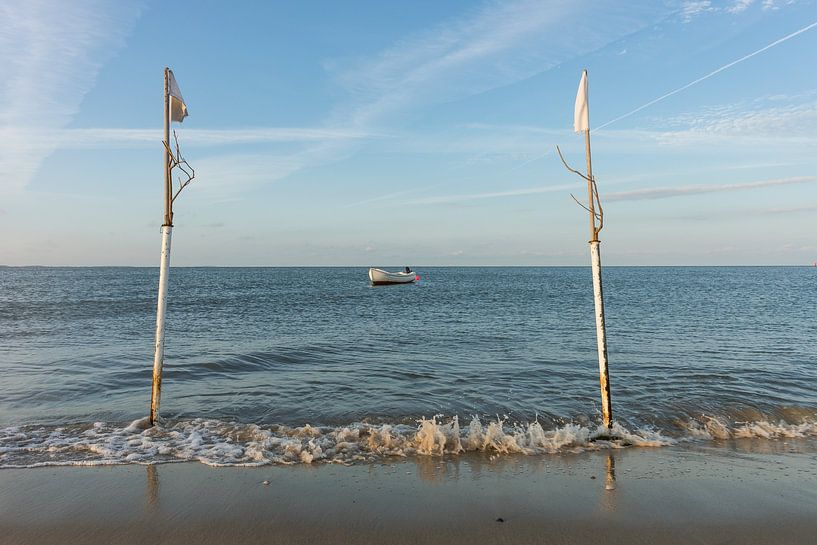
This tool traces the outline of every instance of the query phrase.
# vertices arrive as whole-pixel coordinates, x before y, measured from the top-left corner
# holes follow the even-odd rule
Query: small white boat
[[[402,284],[415,282],[418,278],[418,277],[414,271],[402,272],[390,272],[376,268],[370,268],[368,272],[369,278],[373,286],[374,285]]]

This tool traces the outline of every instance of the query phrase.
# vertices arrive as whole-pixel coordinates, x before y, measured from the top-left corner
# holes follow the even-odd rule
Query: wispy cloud
[[[694,185],[657,188],[653,187],[622,192],[602,193],[603,202],[614,201],[622,201],[660,199],[711,193],[742,191],[777,186],[813,183],[817,182],[817,176],[802,176],[734,184]],[[575,190],[579,187],[576,183],[515,189],[513,190],[436,196],[400,201],[399,205],[425,205],[450,204],[489,199],[506,198]],[[606,185],[623,183],[628,179],[614,179],[605,181]]]
[[[590,11],[570,0],[561,0],[544,6],[537,0],[518,0],[513,2],[487,2],[460,15],[400,40],[390,47],[363,60],[347,62],[327,61],[326,68],[347,94],[326,121],[326,126],[353,132],[353,137],[335,140],[331,146],[308,143],[301,155],[311,157],[302,167],[325,163],[356,152],[357,141],[372,135],[397,133],[398,117],[418,107],[449,102],[514,83],[550,69],[567,60],[599,48],[645,27],[669,15],[672,9],[655,2],[637,2],[623,11],[616,1],[604,1]],[[400,141],[401,150],[426,147],[424,143],[395,138]],[[450,152],[456,152],[457,142],[447,141],[444,147]],[[369,202],[392,199],[392,195],[374,196]],[[513,149],[506,141],[505,152],[519,154],[519,147]],[[563,28],[572,28],[570,33],[563,32]],[[291,175],[301,167],[290,170]]]
[[[815,137],[814,128],[817,124],[817,102],[813,96],[801,97],[762,97],[749,102],[738,102],[704,108],[698,111],[662,119],[661,124],[669,128],[682,127],[682,131],[691,131],[697,133],[720,134],[732,136],[739,135],[750,135],[754,137]]]
[[[0,7],[0,71],[3,75],[3,85],[0,89],[0,125],[3,129],[4,140],[0,152],[0,190],[20,190],[33,175],[48,152],[39,142],[31,142],[24,129],[52,129],[64,127],[75,115],[84,96],[93,86],[101,66],[124,44],[124,40],[140,13],[142,6],[137,2],[111,4],[100,0],[79,0],[71,2],[52,2],[45,0],[32,0],[24,2],[4,2]]]
[[[197,174],[201,174],[201,199],[209,201],[235,201],[251,187],[279,181],[307,168],[337,162],[350,157],[352,148],[349,144],[349,138],[339,136],[335,139],[318,138],[314,141],[306,141],[305,145],[293,146],[288,149],[273,147],[262,153],[227,153],[221,151],[195,158],[191,152],[188,156],[196,170]]]
[[[661,199],[711,193],[742,191],[777,186],[811,183],[817,182],[817,176],[802,176],[789,178],[765,180],[745,183],[733,184],[698,185],[664,188],[646,188],[623,192],[602,194],[603,201],[627,201]]]
[[[708,13],[725,13],[733,15],[737,15],[746,12],[755,2],[755,0],[734,0],[727,5],[713,5],[710,0],[687,0],[682,4],[681,17],[683,22],[687,24],[699,16]],[[763,0],[760,7],[765,11],[779,9],[779,4],[774,0]],[[786,4],[793,4],[795,0],[787,0]]]
[[[681,15],[682,15],[682,20],[687,23],[692,21],[695,18],[703,14],[714,10],[709,0],[688,0],[683,3]]]
[[[478,200],[525,196],[529,195],[564,191],[577,188],[576,184],[564,184],[562,185],[544,186],[494,192],[488,192],[472,194],[443,195],[405,201],[400,204],[410,205],[435,204],[446,204]]]
[[[814,204],[790,207],[777,207],[758,210],[756,212],[761,214],[770,215],[786,215],[802,213],[809,213],[817,212],[817,203]]]
[[[366,61],[350,68],[332,64],[327,67],[338,73],[338,80],[349,92],[351,101],[336,112],[337,117],[357,125],[368,126],[382,122],[383,118],[421,104],[451,101],[513,83],[547,70],[566,60],[594,50],[641,29],[668,15],[672,10],[656,2],[632,3],[623,11],[617,2],[602,2],[590,10],[576,2],[565,0],[544,4],[534,0],[522,0],[514,2],[489,2],[459,18],[450,20],[404,40],[379,54],[374,61]]]
[[[248,144],[300,143],[356,140],[376,137],[387,138],[383,133],[366,132],[359,129],[279,127],[238,129],[191,129],[179,128],[178,132],[184,143],[200,147]],[[29,142],[30,147],[45,150],[57,148],[66,149],[91,149],[113,147],[136,147],[147,144],[156,146],[163,138],[161,129],[95,128],[67,129],[49,129],[0,127],[0,138],[19,137]]]
[[[754,2],[754,0],[736,0],[732,5],[725,8],[728,13],[735,14],[741,13],[747,10]]]
[[[669,219],[680,222],[695,221],[706,221],[721,220],[726,218],[733,219],[735,218],[744,219],[748,217],[771,216],[775,216],[810,215],[817,211],[817,203],[799,206],[752,208],[737,208],[702,211],[693,214],[665,215],[660,216],[664,219]]]
[[[298,152],[257,154],[253,153],[220,154],[206,157],[192,161],[197,173],[197,192],[190,192],[190,197],[210,202],[235,200],[235,195],[245,193],[250,187],[276,182],[302,169],[306,164],[315,164],[317,160],[313,154],[324,155],[318,148],[310,148]]]
[[[391,200],[417,192],[426,189],[424,190],[430,189],[427,187],[425,188],[417,188],[396,192],[362,200],[351,203],[344,206],[346,208],[350,208],[380,202]]]
[[[707,74],[644,104],[624,114],[602,124],[595,130],[600,130],[612,124],[627,118],[651,106],[706,80],[732,67],[768,50],[797,36],[814,28],[817,27],[817,21],[810,24],[742,57],[724,65],[712,71]]]

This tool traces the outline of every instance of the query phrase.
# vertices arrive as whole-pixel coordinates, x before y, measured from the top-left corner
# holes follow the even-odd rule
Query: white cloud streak
[[[228,200],[232,195],[255,185],[275,182],[282,179],[303,167],[306,158],[298,154],[277,155],[269,154],[265,155],[253,154],[223,154],[194,161],[197,173],[196,184],[196,192],[191,192],[190,197],[210,202]]]
[[[803,176],[732,184],[694,185],[666,188],[646,188],[623,192],[605,193],[601,195],[603,202],[661,199],[711,193],[742,191],[779,186],[813,183],[817,182],[817,176]],[[539,194],[575,190],[581,187],[574,183],[558,185],[534,187],[503,191],[438,196],[402,201],[399,205],[430,205],[458,203],[479,200],[525,196]]]
[[[512,190],[471,194],[450,195],[429,197],[406,201],[400,204],[413,205],[438,204],[445,204],[488,199],[515,197],[554,192],[564,191],[577,188],[577,184],[565,184],[560,185],[526,188]]]
[[[741,13],[747,10],[754,2],[754,0],[736,0],[731,6],[726,8],[727,13],[736,14]]]
[[[65,149],[92,149],[114,147],[138,147],[145,144],[156,145],[160,143],[163,137],[161,129],[94,128],[72,129],[49,129],[0,127],[0,139],[19,137],[25,139],[33,149],[47,150],[56,148]],[[375,137],[388,138],[385,134],[348,129],[334,128],[271,127],[267,128],[235,129],[189,129],[179,128],[178,133],[182,142],[202,147],[245,144],[319,142],[366,139]]]
[[[804,213],[810,213],[817,212],[817,203],[810,205],[792,207],[778,207],[758,210],[757,213],[768,215],[786,215]]]
[[[733,137],[737,135],[750,135],[755,138],[760,137],[815,137],[814,128],[817,124],[817,101],[812,100],[798,104],[794,102],[797,97],[786,97],[787,104],[783,106],[775,105],[781,101],[781,97],[768,97],[757,99],[748,104],[734,103],[706,108],[697,112],[661,119],[662,126],[684,126],[686,131]],[[769,107],[769,103],[776,104]]]
[[[694,18],[714,9],[711,4],[711,1],[707,0],[696,0],[692,1],[685,1],[682,7],[682,18],[683,22],[687,23],[691,22]]]
[[[421,191],[421,189],[410,189],[370,198],[355,202],[345,205],[344,208],[351,208],[374,203],[386,201]],[[422,189],[428,189],[427,187]]]
[[[666,188],[647,188],[623,192],[605,194],[601,195],[603,202],[662,199],[712,193],[740,191],[787,185],[813,183],[817,182],[817,176],[804,176],[779,179],[764,180],[752,182],[733,184],[699,185]]]
[[[124,38],[138,17],[142,6],[136,2],[111,4],[98,0],[80,0],[69,2],[50,2],[46,0],[30,0],[23,2],[6,2],[0,5],[0,72],[3,82],[0,92],[0,125],[4,139],[0,154],[0,190],[15,191],[22,189],[36,171],[44,157],[54,148],[44,150],[41,142],[32,142],[21,128],[47,130],[64,127],[75,115],[84,96],[93,86],[100,68],[124,43]]]

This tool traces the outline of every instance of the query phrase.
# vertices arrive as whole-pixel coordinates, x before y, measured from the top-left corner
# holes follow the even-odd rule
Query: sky
[[[588,265],[588,215],[571,197],[586,201],[586,183],[563,167],[554,148],[559,145],[571,166],[584,169],[584,137],[572,131],[573,105],[582,69],[588,70],[593,169],[605,214],[601,248],[605,265],[810,265],[817,260],[817,69],[817,0],[509,1],[192,2],[0,0],[0,265],[102,265],[156,266],[159,259],[163,210],[162,125],[163,67],[172,68],[190,113],[183,123],[174,123],[182,152],[197,174],[174,204],[173,266],[399,266]]]

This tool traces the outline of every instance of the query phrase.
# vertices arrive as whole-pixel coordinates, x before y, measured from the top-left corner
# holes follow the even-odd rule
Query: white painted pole
[[[612,413],[608,367],[608,359],[602,283],[601,270],[600,245],[599,240],[590,241],[595,317],[599,365],[603,423],[609,430],[612,426]]]
[[[162,226],[162,245],[158,294],[157,314],[152,389],[150,412],[150,424],[154,424],[158,415],[160,403],[164,350],[164,340],[166,307],[170,260],[172,226]]]
[[[172,198],[171,161],[169,150],[170,109],[168,68],[166,66],[164,82],[164,179],[165,183],[164,210],[164,221],[162,227],[162,246],[157,311],[156,333],[149,422],[154,425],[158,416],[160,402],[164,351],[164,338],[166,305],[170,259],[172,227]]]

